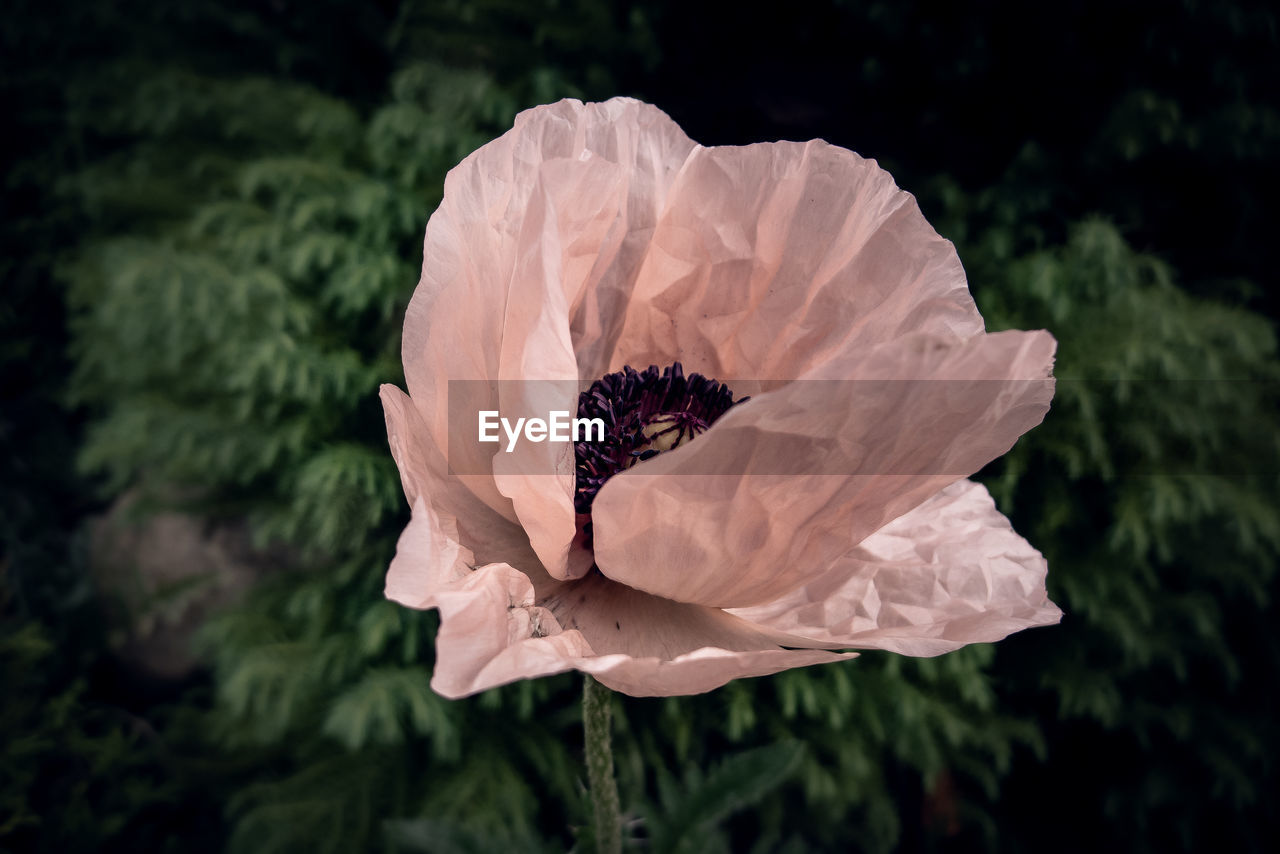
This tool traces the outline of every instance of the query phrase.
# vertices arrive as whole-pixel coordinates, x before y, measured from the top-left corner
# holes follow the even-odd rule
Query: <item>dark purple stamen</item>
[[[692,439],[706,430],[732,406],[747,399],[735,401],[731,392],[725,385],[696,373],[685,377],[681,363],[677,362],[659,372],[656,365],[639,372],[629,366],[596,381],[579,397],[578,418],[602,419],[606,427],[603,441],[580,441],[575,444],[576,472],[575,508],[579,514],[589,514],[593,500],[604,483],[614,474]]]

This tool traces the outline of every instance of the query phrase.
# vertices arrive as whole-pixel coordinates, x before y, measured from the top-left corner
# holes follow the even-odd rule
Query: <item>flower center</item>
[[[685,377],[680,361],[660,371],[655,364],[640,372],[627,366],[596,381],[579,397],[578,418],[600,418],[606,426],[603,441],[580,441],[575,444],[576,476],[575,508],[579,514],[589,514],[593,500],[605,482],[615,474],[656,455],[687,443],[705,431],[732,406],[747,399],[735,401],[731,391],[723,384],[695,373]]]

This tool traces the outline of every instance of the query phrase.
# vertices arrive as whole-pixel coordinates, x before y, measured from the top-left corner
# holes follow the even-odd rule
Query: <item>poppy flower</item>
[[[449,698],[576,668],[617,691],[639,696],[693,694],[742,678],[850,657],[861,647],[927,657],[1061,619],[1047,595],[1045,559],[1012,529],[983,486],[964,479],[1007,450],[1048,411],[1055,340],[1046,331],[986,333],[953,246],[927,224],[914,200],[873,162],[821,141],[704,148],[694,143],[660,109],[618,97],[596,105],[567,100],[521,113],[511,131],[468,156],[446,178],[443,200],[427,225],[422,276],[405,315],[403,357],[408,393],[382,386],[389,441],[412,512],[387,576],[386,596],[406,606],[440,611],[433,689]],[[596,441],[480,444],[451,418],[451,392],[494,413],[561,410],[599,418],[608,435]]]

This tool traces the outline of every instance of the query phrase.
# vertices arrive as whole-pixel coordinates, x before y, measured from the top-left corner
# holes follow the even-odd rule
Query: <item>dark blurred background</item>
[[[1120,851],[1274,850],[1277,844],[1277,510],[1276,201],[1280,186],[1280,17],[1268,2],[793,2],[777,5],[569,0],[174,2],[13,0],[0,23],[4,172],[0,272],[0,851],[554,851],[584,844],[578,681],[569,674],[448,703],[428,691],[435,619],[382,601],[383,573],[406,514],[376,398],[378,382],[400,382],[399,326],[421,262],[421,235],[448,167],[507,128],[518,109],[564,97],[636,96],[658,104],[703,145],[821,137],[879,160],[958,249],[989,328],[1049,328],[1060,341],[1058,397],[1046,422],[980,475],[1019,530],[1050,559],[1049,594],[1067,612],[1062,624],[927,661],[870,653],[853,662],[738,682],[703,697],[615,702],[619,779],[635,843],[656,851]]]

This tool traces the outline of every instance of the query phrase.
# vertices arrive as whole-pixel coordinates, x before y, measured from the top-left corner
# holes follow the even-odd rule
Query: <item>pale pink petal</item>
[[[573,582],[549,585],[538,582],[536,574],[530,577],[538,591],[538,604],[548,609],[563,627],[580,631],[596,655],[621,653],[631,657],[671,660],[703,648],[714,648],[734,652],[762,651],[784,646],[812,648],[837,645],[796,636],[749,622],[718,609],[664,599],[617,583],[597,573]]]
[[[457,698],[520,678],[533,678],[571,669],[570,661],[591,653],[578,632],[562,632],[550,612],[536,606],[534,588],[528,577],[503,562],[474,569],[465,564],[466,553],[442,531],[432,511],[421,498],[415,504],[412,519],[401,536],[388,575],[386,596],[411,608],[440,608],[441,627],[436,640],[437,662],[432,681],[433,688],[444,697]]]
[[[529,539],[542,564],[557,578],[572,578],[576,573],[569,563],[570,548],[577,531],[573,499],[575,482],[573,444],[569,442],[533,441],[523,439],[511,445],[504,433],[503,449],[494,455],[492,464],[495,484],[502,494],[509,497]],[[499,411],[514,424],[518,418],[538,419],[545,423],[551,413],[559,411],[574,417],[577,411],[577,382],[571,379],[567,382],[504,382],[499,385]]]
[[[610,689],[637,697],[691,695],[710,691],[736,679],[769,675],[793,668],[834,662],[856,657],[857,653],[837,653],[811,649],[777,649],[748,652],[734,652],[712,648],[704,648],[668,661],[655,658],[634,658],[618,655],[606,656],[577,662],[576,668],[590,674]]]
[[[572,669],[575,662],[593,653],[578,631],[562,631],[551,612],[536,605],[533,586],[525,575],[505,563],[481,567],[453,587],[437,592],[432,602],[440,611],[440,628],[436,640],[436,661],[431,686],[440,695],[455,699],[520,679],[536,678]]]
[[[597,576],[567,583],[550,578],[535,562],[528,575],[505,563],[470,568],[466,551],[442,529],[437,518],[421,499],[416,503],[412,520],[400,538],[387,580],[387,597],[413,608],[439,608],[442,623],[436,640],[437,660],[431,686],[448,698],[468,695],[519,679],[535,678],[575,668],[593,674],[609,687],[641,697],[705,692],[736,678],[764,675],[792,667],[838,660],[851,656],[812,649],[783,649],[778,643],[829,647],[822,641],[803,639],[710,608],[664,601]]]
[[[817,578],[861,540],[1009,449],[1020,435],[1041,421],[1052,397],[1053,338],[1045,332],[1004,332],[958,341],[915,335],[870,350],[832,371],[853,381],[794,381],[733,408],[699,438],[611,478],[596,497],[592,510],[597,565],[611,579],[665,598],[715,607],[745,607],[771,601]]]
[[[418,410],[407,396],[396,387],[384,384],[380,390],[391,451],[401,475],[402,484],[409,506],[413,509],[421,500],[437,520],[437,527],[475,556],[473,562],[525,562],[532,553],[526,535],[519,525],[497,511],[468,487],[467,479],[450,475],[439,449],[427,437],[427,432]]]
[[[822,362],[912,333],[965,338],[984,330],[953,246],[926,223],[912,195],[900,190],[875,162],[819,140],[694,149],[669,191],[665,211],[653,235],[610,364],[612,370],[682,361],[686,369],[721,379],[795,379]]]
[[[575,669],[590,673],[610,688],[636,696],[661,696],[699,693],[718,687],[733,679],[771,674],[793,667],[836,661],[857,655],[810,649],[782,649],[768,639],[775,633],[726,614],[703,609],[678,630],[684,643],[664,643],[660,636],[665,629],[683,620],[660,608],[627,608],[635,602],[611,601],[625,609],[614,614],[605,607],[607,597],[575,607],[561,601],[543,605],[529,577],[504,563],[480,567],[467,577],[434,593],[430,604],[440,609],[441,627],[436,641],[437,661],[431,687],[439,693],[453,699],[511,682]],[[599,653],[593,646],[612,649],[619,645],[609,634],[625,635],[642,643],[642,650]],[[607,622],[658,617],[648,631],[620,631]],[[732,649],[688,644],[701,635],[727,643]],[[564,628],[557,617],[567,609],[578,617]],[[582,582],[560,583],[569,594]]]
[[[634,273],[609,270],[605,258],[629,259],[636,250],[635,230],[646,231],[660,206],[664,188],[693,144],[657,109],[629,99],[616,99],[600,105],[566,101],[520,114],[512,130],[472,154],[446,176],[444,199],[427,226],[422,278],[406,313],[403,354],[408,391],[422,416],[428,437],[476,494],[505,516],[512,507],[544,564],[559,578],[569,575],[567,556],[574,529],[572,466],[557,465],[562,446],[546,443],[523,448],[519,457],[501,459],[495,490],[482,483],[492,471],[496,448],[461,439],[469,433],[451,433],[447,397],[450,381],[579,380],[577,348],[591,352]],[[468,410],[502,410],[496,386],[486,398],[478,385],[469,388]],[[589,283],[602,284],[607,293],[588,296]]]
[[[1058,623],[1062,612],[1048,600],[1045,585],[1047,566],[1043,556],[1014,531],[983,486],[966,480],[956,483],[872,535],[819,578],[767,604],[731,612],[738,616],[774,629],[848,647],[882,649],[915,656],[934,656],[971,643],[993,642],[1021,629]]]
[[[771,674],[793,667],[839,660],[852,656],[810,648],[817,646],[835,646],[752,623],[720,610],[662,599],[596,575],[563,585],[538,600],[564,627],[581,633],[595,657],[573,662],[575,668],[592,674],[609,688],[635,696],[660,696],[691,694],[709,691],[733,679]]]
[[[474,555],[459,543],[456,526],[451,519],[441,519],[420,495],[414,502],[410,523],[402,533],[397,545],[397,553],[390,566],[386,580],[385,597],[408,607],[421,609],[431,607],[436,592],[471,574]]]

